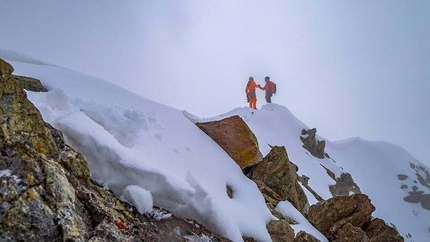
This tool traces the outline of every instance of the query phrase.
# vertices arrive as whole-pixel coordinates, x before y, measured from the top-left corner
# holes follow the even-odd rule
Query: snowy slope
[[[417,186],[419,191],[425,191],[429,195],[430,189],[413,179],[420,170],[416,168],[411,168],[411,162],[417,166],[426,167],[401,147],[385,142],[372,142],[357,138],[339,142],[326,141],[327,145],[325,150],[331,158],[318,159],[310,155],[302,146],[303,144],[300,139],[301,129],[310,129],[299,120],[285,107],[275,104],[266,104],[259,110],[252,110],[248,108],[238,108],[226,114],[214,118],[199,120],[203,121],[216,120],[238,114],[248,125],[257,137],[263,156],[269,152],[269,148],[266,144],[282,146],[286,147],[290,160],[299,167],[298,174],[310,177],[309,184],[320,196],[326,199],[331,197],[328,186],[335,183],[327,174],[323,166],[331,170],[338,178],[342,172],[349,172],[362,191],[369,196],[376,208],[373,215],[383,219],[391,225],[395,225],[406,241],[430,241],[430,211],[423,209],[420,204],[407,203],[402,199],[408,195],[408,190],[400,188],[405,184],[409,187]],[[403,174],[410,177],[404,181],[400,181],[396,175]],[[310,203],[315,203],[316,199],[311,199],[313,195],[307,194]],[[283,206],[280,210],[289,210]],[[318,140],[325,140],[321,136]]]
[[[316,159],[305,150],[299,137],[302,129],[309,129],[284,106],[273,104],[264,105],[260,111],[247,108],[238,108],[224,115],[208,119],[201,119],[185,112],[146,99],[105,81],[51,65],[0,49],[0,57],[10,61],[15,69],[15,74],[30,76],[40,79],[50,91],[46,93],[28,93],[29,98],[40,110],[44,119],[65,134],[67,143],[83,153],[89,163],[92,178],[114,191],[116,195],[133,204],[143,213],[151,211],[153,205],[162,207],[181,217],[195,219],[212,230],[235,241],[242,241],[241,236],[251,236],[260,241],[271,241],[266,229],[266,223],[273,218],[255,184],[244,176],[239,168],[221,148],[192,123],[215,120],[234,115],[240,115],[256,135],[263,155],[270,151],[269,145],[285,146],[291,161],[299,167],[298,174],[310,177],[309,184],[323,199],[331,198],[328,186],[336,183],[328,176],[325,168],[329,169],[338,177],[343,172],[350,172],[363,193],[368,194],[376,207],[375,216],[395,225],[407,241],[429,241],[430,211],[422,209],[420,205],[407,203],[402,200],[409,193],[399,186],[406,184],[410,187],[415,185],[425,192],[427,188],[413,181],[417,170],[412,168],[410,162],[423,166],[418,161],[400,147],[384,142],[371,142],[356,138],[340,142],[327,142],[326,150],[332,159]],[[279,211],[300,222],[292,227],[296,233],[303,229],[323,241],[327,241],[287,202],[278,204]],[[234,196],[231,200],[226,193],[226,184],[233,188]],[[408,179],[401,181],[396,178],[398,174],[408,175]],[[310,204],[318,202],[311,194],[307,193]]]
[[[233,160],[211,139],[206,135],[178,110],[159,104],[138,96],[110,83],[71,71],[48,65],[36,65],[18,62],[9,62],[14,66],[16,74],[31,76],[39,79],[50,91],[46,93],[28,93],[28,97],[40,110],[44,119],[65,134],[67,142],[83,154],[88,161],[92,178],[114,191],[116,195],[133,204],[142,212],[150,212],[153,205],[162,207],[181,217],[195,219],[212,230],[235,241],[241,241],[243,236],[250,236],[262,241],[271,241],[265,226],[273,217],[265,205],[264,199],[255,184],[245,176]],[[234,190],[234,196],[231,200],[226,192],[227,184]]]

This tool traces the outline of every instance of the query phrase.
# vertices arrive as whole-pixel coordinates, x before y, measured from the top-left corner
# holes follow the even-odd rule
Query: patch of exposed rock
[[[257,138],[252,132],[244,121],[238,116],[233,116],[222,120],[203,123],[197,123],[196,125],[216,142],[242,169],[256,164],[261,161],[263,157],[259,149]]]
[[[7,78],[13,73],[14,69],[10,64],[5,61],[1,59],[0,60],[0,78]]]
[[[387,225],[381,219],[372,219],[371,215],[375,209],[370,200],[365,194],[356,194],[351,196],[337,196],[325,201],[322,201],[310,207],[309,212],[306,216],[310,223],[314,225],[317,229],[327,237],[329,241],[334,241],[338,242],[343,241],[404,241],[403,237],[401,237],[395,229]]]
[[[309,151],[312,155],[318,158],[322,159],[325,157],[329,157],[327,153],[325,153],[325,148],[326,144],[324,140],[323,141],[319,141],[316,137],[316,131],[317,133],[316,128],[311,129],[306,131],[305,129],[302,130],[300,138],[303,143],[303,148],[304,148]]]
[[[30,77],[14,75],[12,75],[12,79],[13,78],[19,83],[22,88],[29,91],[38,92],[47,92],[48,90],[42,84],[40,80]]]
[[[83,157],[64,143],[61,132],[44,123],[39,112],[27,99],[25,93],[15,79],[11,77],[9,69],[4,70],[3,66],[9,67],[1,63],[2,73],[0,80],[0,115],[1,119],[0,143],[0,241],[160,241],[197,241],[201,239],[209,239],[213,241],[229,241],[224,238],[214,234],[195,222],[177,218],[160,209],[155,208],[154,213],[145,215],[139,214],[136,208],[119,200],[110,192],[91,181],[87,163]]]
[[[358,186],[354,181],[350,173],[342,173],[340,177],[336,179],[336,184],[334,185],[330,185],[329,187],[330,191],[333,196],[346,196],[350,195],[351,192],[355,194],[360,194],[361,192],[360,188]]]
[[[320,240],[314,237],[314,236],[303,231],[299,231],[301,232],[297,233],[296,238],[295,237],[294,242],[320,242]]]
[[[414,180],[412,181],[418,184],[418,183],[422,185],[421,190],[419,190],[418,186],[413,186],[409,188],[408,196],[403,198],[405,202],[412,203],[420,203],[423,208],[430,211],[430,172],[423,166],[419,166],[411,162],[409,167],[415,171],[416,179],[403,174],[398,174],[398,179],[403,182]],[[401,188],[404,189],[408,189],[407,184],[402,183]]]

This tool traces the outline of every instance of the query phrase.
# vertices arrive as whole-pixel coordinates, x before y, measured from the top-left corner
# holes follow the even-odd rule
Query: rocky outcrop
[[[272,241],[294,241],[294,232],[290,225],[296,223],[295,221],[284,216],[276,210],[276,205],[281,201],[290,201],[300,212],[306,212],[309,207],[307,198],[297,180],[297,168],[289,159],[285,147],[278,147],[274,146],[267,156],[261,162],[256,165],[246,169],[247,176],[255,182],[266,201],[266,205],[274,216],[279,219],[271,221],[267,226],[268,231],[271,237]],[[306,240],[297,240],[301,242]],[[252,240],[244,240],[247,241],[254,241]]]
[[[294,240],[294,242],[320,242],[320,240],[314,237],[314,236],[303,231],[299,231],[296,236]]]
[[[310,207],[309,212],[306,216],[310,223],[312,224],[331,241],[337,241],[335,242],[346,241],[403,241],[403,239],[396,230],[388,226],[381,220],[373,221],[371,215],[375,209],[370,200],[365,194],[356,194],[351,196],[337,196],[325,201],[320,202]],[[377,230],[384,231],[385,235],[379,238],[396,238],[393,240],[377,240],[378,236]],[[384,224],[383,226],[380,221]]]
[[[283,219],[278,219],[280,220],[273,220],[267,225],[267,229],[270,235],[273,242],[278,242],[293,241],[294,239],[294,231],[291,227],[287,220]]]
[[[297,180],[297,166],[292,163],[289,159],[285,147],[274,146],[267,156],[258,164],[249,170],[248,177],[256,182],[257,184],[262,183],[269,188],[281,198],[281,200],[287,200],[302,213],[306,213],[309,206],[307,198],[303,190]],[[262,185],[259,185],[260,191],[267,196],[274,198],[276,196],[269,194],[265,194],[266,189],[262,189]]]
[[[7,78],[13,73],[14,69],[10,64],[5,61],[1,59],[0,60],[0,78]]]
[[[222,120],[203,123],[197,123],[196,125],[216,142],[242,169],[256,164],[261,161],[263,157],[260,151],[256,137],[252,132],[244,121],[238,116],[233,116]]]
[[[317,132],[316,128],[314,128],[307,131],[303,128],[300,138],[303,143],[303,148],[304,148],[309,151],[312,155],[318,158],[322,159],[325,157],[329,157],[327,153],[325,153],[325,145],[326,145],[325,141],[319,141],[316,137],[316,132]]]
[[[369,241],[375,241],[373,242],[380,241],[404,241],[404,240],[398,233],[396,229],[387,225],[382,219],[376,218],[375,217],[365,229],[366,233],[366,235],[369,239]]]
[[[355,194],[360,194],[361,192],[360,188],[358,186],[354,181],[350,173],[342,173],[340,177],[336,179],[336,184],[334,185],[330,185],[329,187],[330,191],[333,196],[346,196],[350,195],[351,192]]]
[[[427,210],[430,210],[430,173],[425,167],[417,165],[411,162],[409,167],[415,171],[416,179],[403,174],[398,174],[398,179],[403,182],[406,182],[418,184],[418,183],[422,185],[420,191],[417,185],[412,186],[410,191],[408,193],[409,195],[403,198],[404,201],[410,203],[420,203],[422,207]],[[402,182],[401,189],[408,189],[408,185],[403,183]]]
[[[0,115],[1,119],[0,136],[0,146],[4,145],[6,140],[12,140],[16,142],[21,142],[31,146],[33,148],[38,152],[47,155],[59,153],[59,149],[54,140],[51,130],[47,128],[41,117],[40,113],[26,97],[26,93],[22,89],[20,85],[11,77],[9,77],[0,79]]]
[[[322,201],[323,199],[320,195],[309,186],[309,180],[310,178],[305,175],[301,175],[303,176],[298,176],[298,181],[313,195],[317,201]]]
[[[29,91],[38,92],[47,92],[48,90],[42,84],[40,80],[33,78],[24,76],[12,75],[12,79],[13,78],[19,83],[22,88]]]
[[[61,132],[44,123],[38,111],[26,98],[25,93],[17,82],[10,76],[4,77],[6,72],[2,71],[2,77],[0,77],[0,115],[1,119],[0,144],[0,241],[160,241],[198,241],[200,237],[216,241],[229,241],[212,233],[196,222],[180,219],[163,210],[157,208],[150,214],[141,214],[132,206],[119,200],[110,192],[91,181],[87,163],[83,157],[64,143]]]

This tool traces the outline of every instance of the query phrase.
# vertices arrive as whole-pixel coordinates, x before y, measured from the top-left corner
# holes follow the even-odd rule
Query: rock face
[[[28,91],[39,92],[47,92],[48,90],[41,84],[40,80],[34,78],[22,76],[14,75],[12,75],[12,79],[13,78],[19,83],[22,88],[28,90]]]
[[[259,149],[257,140],[255,136],[244,121],[238,116],[231,116],[233,117],[226,118],[222,120],[196,124],[199,128],[214,140],[242,169],[256,164],[261,161],[263,157]]]
[[[371,220],[371,215],[375,209],[366,195],[362,194],[356,194],[352,196],[337,196],[325,201],[320,202],[310,207],[307,217],[310,222],[331,241],[337,241],[335,242],[346,241],[404,241],[403,239],[396,230],[388,226],[381,220]],[[383,240],[382,238],[392,238],[392,240]],[[384,236],[377,231],[384,231]],[[377,240],[381,238],[382,240]]]
[[[328,154],[326,154],[324,150],[326,145],[325,141],[320,141],[316,139],[316,132],[317,132],[316,128],[314,128],[307,131],[303,129],[300,138],[303,143],[304,143],[303,147],[307,150],[314,156],[318,158],[323,159],[326,155],[328,158]]]
[[[6,72],[2,70],[2,77],[0,77],[0,115],[2,119],[0,134],[0,241],[161,241],[196,241],[201,237],[210,239],[214,241],[229,241],[224,238],[211,233],[201,225],[175,217],[162,210],[155,208],[155,213],[143,215],[138,213],[137,209],[119,200],[111,193],[91,181],[87,163],[82,156],[64,143],[61,132],[44,123],[38,111],[26,98],[25,93],[17,82],[11,76],[3,77]]]
[[[263,161],[252,167],[247,176],[258,184],[259,181],[276,193],[282,200],[287,200],[293,204],[301,213],[306,213],[309,206],[307,198],[303,190],[297,180],[297,167],[289,159],[285,147],[279,147],[275,146],[271,150],[268,155],[264,157]],[[259,185],[260,190],[264,193],[264,189]],[[272,194],[271,197],[275,197]]]
[[[404,241],[404,240],[398,233],[395,229],[387,225],[386,224],[382,219],[376,218],[371,221],[371,222],[366,228],[366,234],[369,239],[369,241]]]
[[[355,194],[360,194],[361,192],[360,188],[358,186],[354,181],[350,173],[342,173],[340,177],[336,179],[336,184],[334,185],[330,185],[329,188],[333,196],[347,196],[352,192]]]
[[[0,78],[7,78],[13,73],[14,69],[10,64],[1,59],[0,60]]]
[[[4,145],[6,140],[13,140],[16,142],[20,142],[25,143],[35,149],[36,151],[46,155],[59,153],[59,149],[53,138],[53,136],[50,129],[47,129],[38,111],[26,97],[26,95],[19,84],[12,77],[10,77],[0,79],[0,115],[1,119],[0,136],[0,146]]]
[[[320,242],[320,240],[319,240],[312,235],[307,233],[303,231],[300,231],[297,235],[295,239],[294,238],[294,242]]]

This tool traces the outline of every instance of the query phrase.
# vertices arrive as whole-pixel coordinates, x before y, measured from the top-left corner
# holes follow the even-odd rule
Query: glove
[[[248,104],[250,100],[248,96],[247,99]]]

